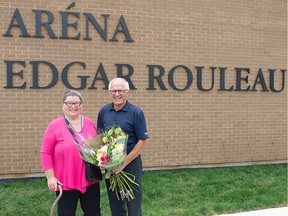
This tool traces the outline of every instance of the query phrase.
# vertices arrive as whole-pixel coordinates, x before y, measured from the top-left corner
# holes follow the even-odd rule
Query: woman
[[[100,193],[99,182],[91,182],[86,180],[85,173],[85,166],[73,137],[67,126],[67,123],[72,129],[77,140],[87,139],[97,134],[95,126],[91,119],[82,115],[82,97],[80,93],[74,90],[71,90],[64,93],[63,98],[63,109],[64,115],[62,115],[50,122],[45,132],[41,149],[41,155],[42,167],[45,172],[49,189],[56,191],[56,197],[59,193],[57,184],[61,185],[63,190],[63,194],[61,198],[58,202],[58,216],[74,216],[76,211],[78,199],[80,202],[84,215],[95,216],[100,216]]]

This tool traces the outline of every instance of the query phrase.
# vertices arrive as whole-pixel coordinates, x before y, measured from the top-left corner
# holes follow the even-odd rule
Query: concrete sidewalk
[[[223,214],[218,216],[288,216],[288,207],[281,207],[279,208],[274,208],[262,210],[253,211],[245,212],[230,214]]]

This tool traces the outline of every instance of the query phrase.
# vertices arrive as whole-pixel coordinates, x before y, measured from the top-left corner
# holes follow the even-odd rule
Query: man
[[[130,103],[127,99],[129,88],[129,84],[125,79],[119,78],[115,78],[111,80],[108,88],[112,102],[102,107],[98,113],[97,128],[100,134],[104,130],[109,130],[113,125],[120,126],[125,133],[129,135],[127,145],[127,156],[122,166],[117,169],[116,174],[123,170],[124,171],[130,173],[135,176],[135,180],[139,185],[139,187],[135,186],[138,191],[134,191],[135,199],[129,201],[128,199],[122,200],[117,198],[115,191],[109,190],[110,185],[110,181],[106,178],[106,184],[108,192],[110,207],[113,216],[126,216],[126,206],[128,211],[128,216],[142,216],[142,210],[141,206],[142,202],[142,162],[140,154],[147,145],[148,136],[145,117],[143,111],[136,106]]]

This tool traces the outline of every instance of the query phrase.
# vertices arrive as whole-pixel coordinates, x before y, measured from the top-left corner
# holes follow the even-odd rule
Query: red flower
[[[100,156],[99,161],[101,165],[105,165],[105,164],[109,163],[110,160],[108,156],[106,154],[102,156]]]

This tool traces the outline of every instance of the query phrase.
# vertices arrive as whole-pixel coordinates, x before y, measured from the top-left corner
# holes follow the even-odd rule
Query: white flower
[[[115,147],[112,151],[113,156],[114,155],[117,155],[123,153],[124,149],[124,144],[117,144],[119,145],[115,145]]]

